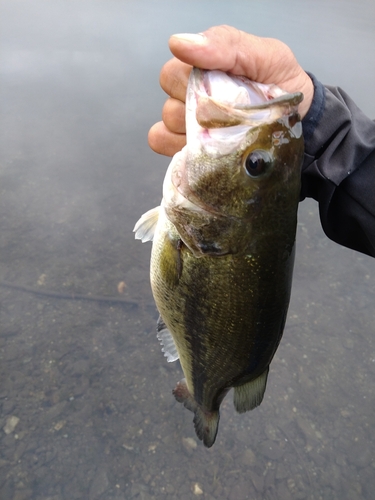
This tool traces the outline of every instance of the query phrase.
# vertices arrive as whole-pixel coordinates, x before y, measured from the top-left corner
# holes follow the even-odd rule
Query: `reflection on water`
[[[160,65],[169,57],[166,42],[170,32],[201,30],[210,25],[226,22],[257,33],[280,37],[292,46],[305,66],[327,83],[340,83],[370,115],[375,115],[374,97],[364,90],[375,85],[368,47],[375,45],[372,2],[314,2],[311,6],[290,0],[281,4],[272,0],[264,2],[238,2],[236,13],[228,3],[218,2],[214,13],[209,2],[134,2],[1,2],[2,46],[0,205],[0,279],[44,290],[73,294],[116,295],[119,282],[127,283],[122,297],[134,299],[138,305],[59,299],[1,287],[0,330],[0,500],[29,500],[193,498],[238,500],[247,499],[372,499],[375,482],[374,432],[375,322],[373,314],[375,267],[374,260],[335,245],[322,234],[315,202],[307,200],[301,204],[293,295],[285,335],[272,365],[266,397],[260,408],[246,415],[236,415],[229,396],[223,403],[219,437],[210,451],[196,441],[190,415],[170,394],[181,373],[178,366],[165,363],[155,336],[156,311],[152,304],[148,276],[149,246],[133,241],[132,227],[142,212],[159,203],[163,174],[168,161],[150,152],[145,144],[148,127],[159,118],[164,97],[157,84]]]

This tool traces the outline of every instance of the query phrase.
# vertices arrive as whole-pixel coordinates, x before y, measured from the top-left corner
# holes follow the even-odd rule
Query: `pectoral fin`
[[[237,412],[242,413],[253,409],[261,404],[265,392],[269,367],[268,367],[259,377],[244,384],[236,387],[234,387],[234,405]]]
[[[136,224],[133,230],[136,239],[140,239],[142,242],[151,241],[153,240],[154,235],[159,216],[160,206],[159,206],[150,210],[143,214]]]

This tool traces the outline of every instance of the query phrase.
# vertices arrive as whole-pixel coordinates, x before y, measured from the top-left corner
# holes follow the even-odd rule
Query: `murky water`
[[[169,57],[167,39],[171,33],[202,30],[214,24],[227,23],[257,34],[281,38],[292,47],[302,64],[326,83],[337,84],[348,91],[369,116],[375,116],[375,67],[374,63],[375,21],[372,1],[252,1],[226,2],[138,1],[54,2],[3,0],[0,7],[1,49],[0,280],[43,291],[50,290],[68,295],[115,296],[124,302],[83,301],[37,295],[20,289],[0,288],[0,500],[39,500],[210,499],[310,499],[371,500],[375,486],[375,317],[375,260],[331,243],[322,233],[315,201],[301,203],[293,296],[284,338],[272,364],[266,396],[260,408],[245,415],[236,415],[230,397],[224,401],[217,443],[208,451],[195,438],[191,413],[174,401],[171,390],[182,375],[177,364],[166,364],[155,336],[156,315],[148,280],[149,247],[133,240],[132,228],[140,214],[159,203],[163,176],[169,160],[153,154],[147,147],[147,128],[159,118],[164,96],[158,85],[158,70]],[[117,293],[119,282],[127,283],[123,295]]]

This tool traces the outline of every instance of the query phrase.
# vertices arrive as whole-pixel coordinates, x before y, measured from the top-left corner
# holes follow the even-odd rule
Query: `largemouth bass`
[[[135,237],[144,241],[153,240],[151,259],[151,287],[160,316],[157,327],[158,337],[169,362],[179,358],[185,378],[173,390],[175,398],[194,413],[194,424],[197,435],[207,447],[212,446],[217,435],[220,404],[230,388],[234,387],[234,406],[239,413],[253,409],[261,403],[265,391],[269,366],[282,337],[290,298],[300,186],[300,170],[303,154],[303,138],[298,106],[303,97],[301,93],[289,94],[275,86],[258,84],[247,79],[217,71],[207,71],[194,68],[189,79],[186,104],[187,145],[173,157],[164,180],[162,205],[144,214],[134,227]]]

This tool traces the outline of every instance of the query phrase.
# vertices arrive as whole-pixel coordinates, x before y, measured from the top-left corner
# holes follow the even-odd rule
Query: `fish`
[[[157,336],[169,363],[179,359],[184,376],[172,392],[177,400],[194,413],[193,421],[197,436],[207,448],[214,444],[217,435],[221,404],[228,391],[233,388],[233,403],[237,412],[242,413],[253,409],[261,403],[265,392],[270,363],[279,345],[285,325],[291,292],[302,161],[304,148],[301,121],[297,105],[304,99],[301,93],[288,93],[273,84],[263,84],[222,71],[193,68],[189,77],[186,98],[186,146],[172,158],[164,179],[161,205],[145,213],[134,226],[135,238],[152,242],[150,273],[151,288],[160,317],[157,323]]]

